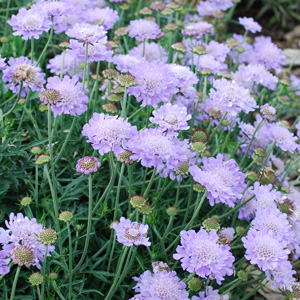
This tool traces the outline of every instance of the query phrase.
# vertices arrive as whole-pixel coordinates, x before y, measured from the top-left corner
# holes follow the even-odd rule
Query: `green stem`
[[[54,283],[52,283],[56,293],[58,294],[61,299],[62,300],[66,300],[62,294],[61,294],[60,290],[57,285],[55,281],[52,282]]]
[[[3,119],[6,115],[9,115],[14,109],[18,102],[20,98],[20,96],[23,86],[23,82],[21,82],[18,94],[17,93],[17,98],[11,109],[6,113],[3,115]]]
[[[270,155],[271,155],[271,151],[272,152],[274,147],[275,147],[276,142],[274,141],[273,140],[269,147],[267,151],[266,156],[265,156],[263,164],[260,170],[264,170],[263,169],[265,166],[268,160]]]
[[[16,273],[14,279],[12,289],[10,300],[13,300],[14,299],[16,287],[18,279],[20,272],[21,267],[22,266],[18,265]]]
[[[119,178],[118,182],[116,198],[115,202],[115,206],[113,218],[113,221],[117,220],[117,215],[119,206],[120,192],[120,188],[123,178],[124,171],[125,167],[125,163],[123,163],[121,167],[121,169]]]
[[[61,67],[60,80],[62,80],[63,76],[64,67],[65,61],[65,56],[66,50],[64,50],[63,53],[62,66]]]
[[[39,300],[42,300],[43,299],[41,293],[39,286],[36,286],[37,290],[37,292]]]
[[[88,48],[88,43],[86,43],[85,52],[85,56],[84,67],[83,82],[82,87],[82,91],[84,91],[86,78],[87,64]]]
[[[127,114],[126,110],[126,106],[127,92],[127,87],[125,87],[125,89],[123,97],[122,108],[121,117],[126,118],[126,112]]]
[[[35,38],[31,37],[31,63],[33,66],[34,58],[34,39]]]
[[[46,269],[46,265],[48,250],[48,244],[46,244],[45,250],[45,254],[43,264],[42,274],[44,279],[42,285],[41,293],[42,295],[42,300],[44,300],[45,286],[45,281]]]
[[[73,299],[72,298],[72,239],[71,235],[70,226],[69,222],[67,222],[68,235],[69,243],[69,300]]]
[[[144,196],[146,199],[151,188],[154,178],[156,174],[156,168],[154,168],[152,174],[151,178],[145,191],[143,196]]]
[[[52,24],[50,31],[49,38],[42,52],[39,57],[37,62],[36,65],[37,67],[40,64],[41,60],[43,57],[43,56],[49,45],[53,35],[53,26]],[[33,58],[33,55],[32,56]]]

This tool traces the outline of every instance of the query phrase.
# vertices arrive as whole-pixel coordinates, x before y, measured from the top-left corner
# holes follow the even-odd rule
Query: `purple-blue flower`
[[[0,71],[3,71],[7,66],[6,61],[5,63],[6,58],[2,58],[1,53],[0,56]]]
[[[177,246],[176,251],[177,253],[173,255],[173,259],[181,261],[181,267],[191,273],[196,272],[197,275],[203,278],[208,278],[212,280],[216,280],[219,285],[225,276],[233,274],[233,263],[235,259],[231,253],[228,245],[219,244],[219,238],[215,230],[211,230],[209,233],[201,227],[200,231],[196,232],[193,230],[185,231],[181,231],[181,245]]]
[[[76,166],[76,171],[83,174],[88,175],[92,173],[97,172],[98,168],[102,165],[101,164],[98,159],[99,158],[94,157],[90,157],[86,156],[78,160]]]
[[[263,29],[262,28],[252,17],[249,18],[245,17],[241,18],[241,17],[237,20],[239,20],[240,24],[244,26],[245,29],[253,33],[259,32]]]
[[[168,55],[165,49],[160,45],[154,42],[149,43],[145,41],[145,52],[143,43],[140,44],[129,51],[129,55],[130,55],[140,60],[144,58],[146,60],[150,62],[152,62],[157,61],[155,62],[161,61],[165,63],[166,63],[168,59]]]
[[[96,25],[102,25],[106,31],[107,30],[112,29],[114,25],[119,19],[118,12],[109,7],[105,7],[103,8],[95,7],[97,8],[93,8],[86,11],[85,16],[86,22]]]
[[[275,189],[274,190],[272,184],[266,185],[260,185],[259,182],[255,182],[253,186],[254,187],[253,192],[255,196],[256,203],[256,207],[260,207],[264,209],[268,207],[274,207],[275,205],[275,201],[278,201],[281,197],[281,193]]]
[[[141,62],[141,59],[138,58],[130,55],[126,55],[122,54],[121,55],[117,55],[113,56],[112,60],[118,70],[125,73],[130,72],[133,67]]]
[[[211,286],[207,286],[205,292],[201,292],[199,293],[199,297],[195,296],[192,297],[192,300],[229,300],[229,296],[227,295],[221,295],[219,294],[219,290],[214,290]]]
[[[0,251],[0,275],[4,275],[9,273],[10,272],[10,268],[7,266],[10,262],[11,260],[12,259],[8,258],[9,257],[9,253],[5,251],[1,250],[3,251]]]
[[[129,30],[129,36],[136,39],[137,41],[152,40],[156,39],[157,37],[161,32],[161,31],[158,25],[153,21],[151,21],[143,19],[137,19],[139,20],[134,20],[130,21],[130,25],[128,26]]]

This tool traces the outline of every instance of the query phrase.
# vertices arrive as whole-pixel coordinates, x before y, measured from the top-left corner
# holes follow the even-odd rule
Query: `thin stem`
[[[18,279],[20,272],[21,267],[22,266],[18,265],[16,273],[14,279],[12,289],[10,300],[13,300],[14,299],[16,287]]]
[[[6,115],[9,115],[14,109],[17,104],[19,99],[20,99],[20,95],[23,87],[23,82],[21,82],[18,94],[17,93],[17,98],[11,109],[6,113],[3,115],[3,119]]]
[[[34,39],[35,38],[31,37],[31,63],[33,66],[34,58]]]
[[[151,188],[154,178],[156,174],[156,168],[154,168],[153,171],[151,178],[147,187],[145,191],[143,196],[144,196],[146,199]]]
[[[123,179],[123,176],[125,167],[125,163],[123,163],[121,167],[121,169],[118,182],[117,191],[115,202],[115,205],[113,218],[114,222],[117,218],[117,216],[119,205],[120,193],[120,189],[121,183]]]
[[[64,50],[63,53],[62,66],[61,67],[60,80],[62,80],[63,76],[64,68],[65,60],[65,56],[66,50]]]
[[[53,33],[53,26],[52,24],[50,31],[49,38],[42,52],[39,57],[37,62],[36,65],[37,67],[40,64],[41,60],[42,59],[44,54],[48,47],[52,39]]]
[[[124,96],[123,94],[122,108],[121,117],[126,118],[126,114],[127,114],[126,110],[126,106],[127,92],[127,87],[125,87]]]
[[[48,252],[48,244],[46,244],[45,251],[44,259],[43,264],[42,274],[44,279],[44,280],[42,284],[41,295],[42,293],[42,300],[44,300],[45,284],[46,267],[47,256]]]
[[[88,43],[86,43],[85,52],[85,56],[84,67],[83,82],[82,87],[82,91],[84,91],[86,78],[87,64],[88,48]]]
[[[52,283],[56,293],[58,294],[61,299],[62,300],[66,300],[62,294],[61,294],[60,290],[57,285],[55,281],[52,282],[54,283]]]
[[[69,243],[69,300],[73,299],[72,298],[72,240],[70,226],[69,222],[67,222],[68,235]]]

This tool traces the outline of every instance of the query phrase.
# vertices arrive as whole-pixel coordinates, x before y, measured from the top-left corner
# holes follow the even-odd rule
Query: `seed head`
[[[194,291],[196,292],[201,290],[202,285],[202,281],[198,278],[194,277],[189,281],[188,282],[188,286],[189,290]]]
[[[54,244],[57,238],[57,234],[55,230],[48,228],[44,228],[39,234],[39,240],[46,245],[50,244]]]
[[[42,154],[40,155],[36,158],[35,163],[38,165],[42,165],[47,164],[50,160],[50,156],[46,154]]]
[[[220,225],[217,220],[216,220],[212,218],[209,218],[205,220],[202,224],[204,228],[205,228],[207,232],[209,232],[213,229],[217,231],[220,230]]]
[[[65,222],[69,222],[71,221],[73,217],[73,213],[71,211],[65,210],[66,211],[62,211],[59,215],[59,220]]]
[[[28,279],[31,284],[31,285],[36,286],[41,285],[43,283],[44,279],[42,274],[38,272],[34,272],[36,273],[32,273]]]
[[[27,267],[29,267],[34,263],[35,259],[34,253],[32,249],[30,247],[22,245],[19,245],[14,248],[11,253],[11,256],[14,263],[20,265],[18,266],[22,266],[24,265]]]
[[[143,208],[146,204],[146,200],[143,196],[139,195],[134,195],[136,196],[132,196],[130,200],[130,204],[135,208]]]
[[[21,205],[25,207],[31,204],[32,200],[32,199],[33,198],[29,197],[25,196],[27,197],[23,197],[20,202]]]

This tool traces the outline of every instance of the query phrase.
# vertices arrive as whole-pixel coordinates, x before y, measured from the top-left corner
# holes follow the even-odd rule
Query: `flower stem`
[[[144,196],[146,199],[151,188],[154,178],[156,174],[156,168],[154,168],[153,171],[151,178],[145,191],[143,196]]]
[[[49,45],[51,40],[52,40],[53,32],[53,26],[52,24],[50,31],[49,38],[42,52],[39,57],[37,62],[36,65],[37,67],[40,64],[41,60],[43,57],[43,56]],[[33,54],[32,52],[32,56],[33,58]]]
[[[72,298],[72,239],[71,235],[70,226],[69,222],[67,222],[68,235],[69,243],[69,300],[73,299]]]
[[[47,256],[48,252],[48,244],[46,244],[45,251],[44,259],[43,264],[42,274],[44,279],[42,285],[41,293],[42,295],[42,300],[44,300],[45,284],[46,267]]]
[[[3,115],[3,119],[6,115],[9,115],[14,109],[17,104],[19,99],[20,99],[20,95],[23,87],[23,82],[21,82],[18,94],[17,93],[17,98],[11,109]]]
[[[18,265],[16,273],[14,279],[12,289],[10,300],[13,300],[14,298],[16,287],[18,279],[20,272],[21,266]]]
[[[85,56],[84,67],[83,82],[82,87],[82,91],[84,91],[86,78],[87,64],[88,48],[88,43],[86,43],[85,52]]]

